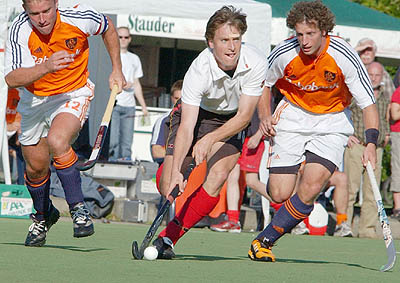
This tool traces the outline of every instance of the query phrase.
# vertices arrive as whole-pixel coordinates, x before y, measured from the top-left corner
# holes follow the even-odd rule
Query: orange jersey
[[[7,124],[13,123],[16,119],[17,113],[17,109],[18,103],[20,99],[19,94],[19,90],[17,89],[8,88],[8,96],[6,110],[6,120]]]
[[[338,112],[343,111],[350,103],[353,96],[359,107],[363,108],[375,102],[373,91],[367,72],[361,60],[358,55],[351,47],[348,43],[339,37],[327,36],[325,48],[317,58],[312,59],[302,52],[296,37],[291,38],[279,44],[271,53],[268,58],[269,64],[266,80],[266,86],[270,87],[275,85],[284,96],[291,102],[307,111],[318,114]]]
[[[102,34],[107,30],[108,26],[107,18],[102,14],[85,5],[79,5],[73,8],[61,9],[57,10],[57,19],[52,32],[48,35],[41,35],[31,24],[28,15],[24,12],[17,16],[9,30],[6,51],[6,60],[5,75],[18,68],[32,67],[36,64],[41,64],[50,58],[53,53],[64,50],[71,54],[75,54],[74,61],[66,68],[46,75],[25,88],[32,93],[38,96],[48,96],[55,95],[72,91],[82,87],[86,84],[89,75],[87,69],[89,54],[88,36]]]

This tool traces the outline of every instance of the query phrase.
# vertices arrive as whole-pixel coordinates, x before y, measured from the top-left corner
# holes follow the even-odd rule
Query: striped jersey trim
[[[18,36],[20,32],[21,28],[22,25],[28,22],[29,22],[29,18],[27,14],[24,12],[19,15],[17,19],[11,27],[9,31],[9,35],[10,39],[12,56],[12,70],[19,69],[22,65],[22,52],[21,47],[18,43]]]
[[[87,19],[94,20],[96,23],[101,24],[102,20],[100,15],[95,13],[93,13],[95,12],[90,10],[82,11],[78,11],[74,9],[68,10],[70,9],[67,9],[63,10],[59,10],[60,14],[61,15],[65,17],[75,18],[80,19]]]
[[[335,50],[340,53],[356,68],[358,76],[362,85],[366,91],[373,102],[374,103],[375,103],[375,99],[373,91],[369,82],[369,77],[365,70],[362,66],[362,62],[361,61],[357,59],[356,55],[352,52],[350,51],[349,47],[344,44],[335,38],[336,37],[331,36],[331,42],[330,47],[331,47]]]
[[[292,38],[285,43],[273,50],[271,54],[268,56],[268,60],[269,64],[268,68],[271,68],[272,65],[277,58],[282,55],[298,47],[299,45],[297,38]]]

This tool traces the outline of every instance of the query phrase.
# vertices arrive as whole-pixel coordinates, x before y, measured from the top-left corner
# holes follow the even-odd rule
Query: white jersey
[[[129,52],[121,53],[122,71],[124,75],[127,82],[132,82],[136,79],[143,77],[143,74],[141,62],[139,58],[136,54]],[[133,87],[128,90],[124,90],[119,94],[117,96],[117,105],[125,107],[135,107],[136,105],[134,94],[134,89]]]
[[[242,44],[238,65],[232,78],[219,68],[211,48],[206,48],[192,63],[184,78],[182,93],[182,101],[187,104],[201,107],[202,109],[219,114],[229,114],[237,111],[239,100],[241,95],[260,96],[263,90],[267,67],[267,62],[266,57],[258,50],[254,47],[247,44]]]

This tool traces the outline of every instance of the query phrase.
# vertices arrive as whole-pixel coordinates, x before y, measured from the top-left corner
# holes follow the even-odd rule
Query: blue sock
[[[56,169],[57,176],[60,180],[63,187],[66,199],[70,209],[72,209],[74,205],[80,202],[84,202],[84,199],[81,187],[81,180],[80,171],[76,170],[77,165],[77,161],[69,167],[62,169]]]
[[[271,222],[257,237],[257,239],[261,239],[265,237],[268,241],[272,244],[277,241],[280,237],[286,233],[291,231],[296,225],[302,221],[310,214],[313,209],[314,205],[309,205],[305,204],[301,201],[296,192],[296,194],[289,199],[284,203],[273,218]]]
[[[29,180],[26,174],[25,175],[26,185],[31,196],[33,203],[34,208],[36,211],[35,218],[40,221],[45,219],[45,216],[48,211],[50,202],[49,196],[50,186],[50,171],[47,176],[40,180],[33,182]]]

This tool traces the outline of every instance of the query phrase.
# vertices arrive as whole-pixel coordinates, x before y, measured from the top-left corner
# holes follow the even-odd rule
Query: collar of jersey
[[[209,48],[209,50],[211,54],[210,58],[211,70],[214,82],[215,81],[227,77],[229,78],[229,75],[228,75],[222,70],[219,67],[214,56],[211,48]],[[242,44],[237,67],[235,72],[233,78],[237,76],[237,74],[251,70],[251,66],[250,65],[246,59],[246,57],[243,52],[243,44]]]

